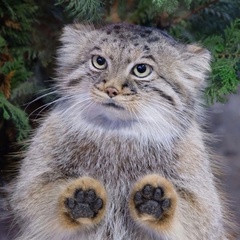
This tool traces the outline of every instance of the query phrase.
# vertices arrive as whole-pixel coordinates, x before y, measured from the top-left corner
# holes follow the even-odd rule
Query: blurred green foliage
[[[19,141],[27,137],[27,131],[30,127],[26,115],[20,108],[15,100],[14,105],[9,101],[11,97],[11,93],[13,89],[17,89],[20,85],[25,83],[33,74],[31,69],[32,61],[36,56],[36,52],[32,45],[31,39],[33,28],[32,24],[35,22],[35,15],[38,9],[35,3],[31,1],[2,0],[0,6],[0,80],[0,107],[3,119],[13,121],[16,128],[16,140]]]

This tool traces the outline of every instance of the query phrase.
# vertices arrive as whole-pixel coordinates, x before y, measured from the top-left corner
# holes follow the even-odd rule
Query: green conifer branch
[[[104,9],[105,1],[93,0],[77,0],[73,1],[63,0],[57,0],[57,5],[61,5],[65,6],[65,10],[69,16],[70,17],[80,20],[88,21],[93,22],[98,20],[101,19],[102,16],[104,12]]]
[[[30,127],[26,113],[19,108],[10,103],[4,96],[1,92],[0,94],[0,109],[4,110],[3,111],[3,118],[6,120],[11,120],[14,124],[16,128],[17,135],[16,140],[18,141],[22,141],[27,138],[27,137],[29,133]]]
[[[0,100],[0,109],[3,110],[3,118],[6,120],[11,120],[14,124],[16,128],[16,140],[19,141],[27,137],[27,132],[30,128],[26,114],[17,106],[14,106],[6,97],[3,93],[7,94],[7,97],[11,96],[11,91],[24,82],[27,81],[32,74],[32,70],[30,66],[32,65],[32,59],[36,56],[36,52],[32,46],[32,33],[33,29],[32,25],[35,21],[36,12],[38,9],[37,5],[31,0],[23,1],[25,0],[2,0],[0,8],[0,23],[1,21],[0,30],[0,75],[3,80],[1,83]]]
[[[229,93],[236,93],[240,82],[239,72],[240,70],[240,19],[236,19],[229,27],[225,29],[223,35],[214,36],[208,37],[203,41],[204,46],[211,50],[214,59],[212,65],[212,72],[210,84],[206,91],[208,102],[212,103],[215,101],[225,102],[227,98],[226,98]]]

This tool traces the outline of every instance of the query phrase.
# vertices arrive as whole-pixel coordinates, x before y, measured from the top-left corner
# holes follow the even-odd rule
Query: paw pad
[[[67,198],[66,197],[65,204],[65,205],[68,210],[68,212],[73,219],[82,218],[92,218],[96,216],[101,208],[103,207],[103,200],[99,197],[97,196],[95,191],[92,189],[85,190],[79,189],[77,189],[74,194],[73,197]]]
[[[140,214],[147,214],[152,216],[158,219],[163,215],[164,211],[165,211],[171,207],[171,201],[169,198],[165,198],[163,188],[159,187],[156,188],[149,184],[144,186],[141,190],[136,192],[134,196],[134,203],[136,208]]]

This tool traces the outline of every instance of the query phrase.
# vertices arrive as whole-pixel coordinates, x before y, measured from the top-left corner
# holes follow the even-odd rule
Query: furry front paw
[[[105,212],[106,202],[106,192],[104,188],[101,183],[94,179],[89,177],[82,177],[72,182],[65,190],[61,195],[59,201],[61,218],[61,222],[66,226],[69,227],[89,225],[98,223],[103,217]]]
[[[135,221],[139,222],[148,226],[158,231],[160,230],[164,230],[170,227],[175,212],[177,197],[176,193],[171,183],[164,178],[158,175],[152,174],[154,175],[148,175],[143,178],[135,184],[130,199],[129,205],[131,214]]]

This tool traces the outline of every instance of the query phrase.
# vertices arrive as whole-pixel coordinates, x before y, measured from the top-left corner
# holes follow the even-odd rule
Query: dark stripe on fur
[[[73,87],[77,85],[81,82],[81,79],[79,78],[77,79],[71,79],[67,84],[68,87]]]
[[[170,81],[161,75],[158,76],[165,81],[175,92],[181,96],[185,94],[184,93],[183,89],[180,85],[180,84]]]
[[[166,99],[171,105],[175,106],[175,102],[173,98],[165,93],[161,90],[155,87],[148,86],[152,89],[152,90],[156,92],[162,97]]]
[[[145,58],[153,60],[155,62],[156,62],[155,58],[151,55],[146,55],[148,56],[144,56],[141,58]]]

